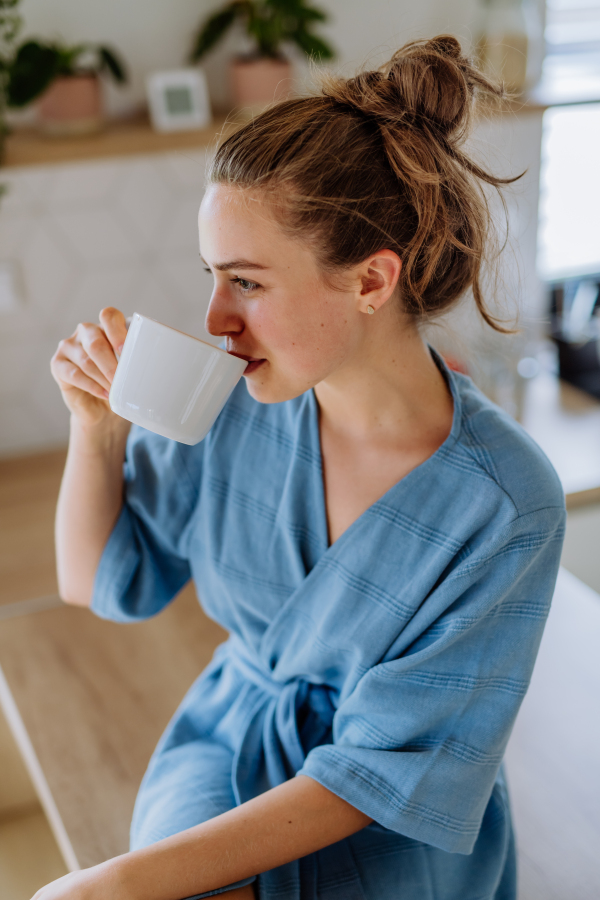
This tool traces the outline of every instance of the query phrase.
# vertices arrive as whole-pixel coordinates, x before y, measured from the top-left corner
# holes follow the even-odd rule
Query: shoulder
[[[456,373],[450,373],[453,390],[460,403],[460,430],[453,448],[453,456],[466,460],[509,499],[519,517],[544,509],[555,508],[563,510],[565,503],[561,484],[554,468],[540,447],[515,420],[488,399],[473,383],[469,377]]]
[[[197,491],[204,453],[203,442],[193,446],[180,443],[152,432],[134,424],[128,440],[125,467],[125,476],[127,481],[143,485],[148,489],[160,483],[163,488],[175,482],[187,493]]]

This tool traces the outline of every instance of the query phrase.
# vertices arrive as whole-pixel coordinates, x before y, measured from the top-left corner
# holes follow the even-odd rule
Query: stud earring
[[[369,315],[373,315],[375,311],[374,307],[372,305],[368,305],[366,310]]]

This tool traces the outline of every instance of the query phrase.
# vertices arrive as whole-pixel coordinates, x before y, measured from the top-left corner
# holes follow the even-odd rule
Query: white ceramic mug
[[[246,362],[206,342],[135,313],[132,318],[110,391],[109,400],[111,409],[120,416],[151,431],[186,444],[195,445],[205,437],[247,366]]]

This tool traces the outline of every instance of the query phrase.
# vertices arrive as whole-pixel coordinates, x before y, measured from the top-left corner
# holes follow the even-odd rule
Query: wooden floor
[[[58,603],[53,546],[53,523],[57,492],[66,453],[60,450],[53,453],[0,461],[0,634],[3,619],[20,609],[38,606],[38,598],[44,598],[41,605]],[[22,759],[4,718],[0,711],[0,900],[29,900],[38,889],[48,882],[66,873],[67,869]]]
[[[65,460],[65,451],[60,450],[51,453],[14,459],[0,460],[0,605],[11,604],[24,600],[56,595],[57,591],[54,558],[53,533],[54,515],[59,484]]]
[[[0,701],[16,734],[69,868],[92,866],[129,850],[129,828],[136,794],[152,752],[184,694],[211,659],[215,647],[227,637],[220,627],[203,615],[191,586],[157,618],[125,626],[98,619],[87,610],[65,607],[19,616],[0,622]]]
[[[137,790],[155,744],[187,689],[209,661],[215,648],[227,635],[203,614],[191,584],[160,618],[124,627],[98,619],[86,610],[63,606],[56,593],[53,546],[54,511],[64,460],[64,451],[0,463],[0,541],[5,547],[0,563],[0,700],[69,869],[93,865],[128,850],[128,831]],[[10,782],[15,786],[22,778],[17,760],[12,759]],[[15,816],[22,818],[14,789],[10,794]],[[23,805],[31,801],[20,792]]]
[[[26,808],[10,817],[0,819],[0,897],[4,900],[30,900],[39,888],[45,884],[66,874],[66,868],[40,806],[34,808]]]
[[[64,454],[59,452],[0,463],[0,658],[26,721],[40,719],[38,755],[54,792],[68,799],[61,812],[83,865],[126,848],[128,824],[135,791],[154,742],[189,682],[205,663],[222,633],[210,629],[189,592],[158,619],[136,626],[119,626],[96,620],[86,611],[56,607],[56,589],[52,544],[53,514]],[[507,768],[519,846],[520,900],[600,900],[600,598],[567,573],[562,574],[531,687],[517,722],[507,755]],[[0,843],[14,850],[0,853],[0,897],[4,900],[27,900],[42,878],[53,878],[62,865],[39,806],[32,807],[33,796],[15,749],[3,746],[0,726]],[[147,706],[145,686],[130,680],[128,690],[119,689],[124,680],[123,663],[134,651],[136,630],[145,635],[143,642],[155,660],[155,704]],[[168,689],[160,690],[161,672],[168,671],[174,658],[178,668]],[[92,808],[96,802],[110,828],[97,827]],[[100,731],[104,738],[89,757],[90,736]],[[93,649],[97,635],[103,635],[103,656]],[[59,732],[52,730],[52,720],[71,723]],[[102,684],[90,677],[91,670],[105,672]],[[76,822],[69,820],[69,809],[83,811]],[[110,807],[116,786],[121,798],[111,812]],[[103,771],[106,784],[98,786],[97,771]],[[114,721],[130,723],[123,729],[113,729]],[[46,670],[51,689],[39,679]],[[68,691],[69,709],[60,709]],[[44,598],[37,613],[35,599]]]

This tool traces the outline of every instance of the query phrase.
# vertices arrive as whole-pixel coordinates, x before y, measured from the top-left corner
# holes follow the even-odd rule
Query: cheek
[[[285,354],[285,365],[310,378],[343,358],[351,342],[351,338],[346,305],[340,302],[342,298],[338,296],[332,301],[327,298],[319,298],[319,302],[307,303],[300,303],[279,323],[264,322],[265,338],[267,331],[272,329],[273,346]]]

